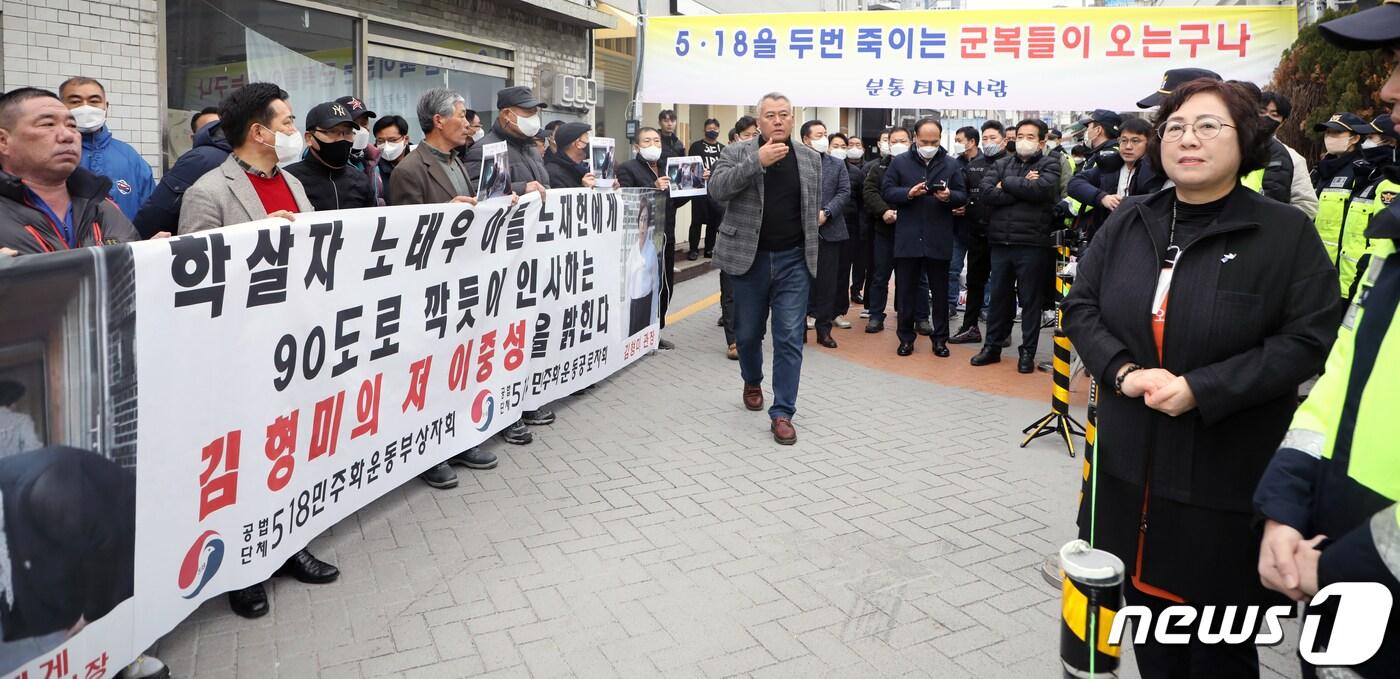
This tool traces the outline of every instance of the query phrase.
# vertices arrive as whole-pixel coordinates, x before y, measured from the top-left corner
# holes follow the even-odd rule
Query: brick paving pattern
[[[521,448],[492,443],[503,461],[495,471],[460,472],[461,486],[441,492],[411,481],[316,539],[312,550],[343,569],[339,583],[314,587],[279,578],[270,587],[273,612],[261,620],[240,620],[216,597],[163,640],[156,650],[178,677],[405,677],[415,679],[462,677],[1058,677],[1059,594],[1036,571],[1041,558],[1071,538],[1080,466],[1047,438],[1022,451],[1017,431],[1047,410],[1045,402],[1006,397],[876,370],[808,347],[796,420],[801,441],[790,448],[772,443],[765,414],[742,409],[737,363],[726,361],[712,306],[666,330],[679,349],[650,357],[584,395],[557,403],[558,423],[535,429],[535,444]],[[713,272],[681,287],[672,308],[678,310],[718,289]],[[1284,649],[1264,653],[1265,677],[1298,676],[1292,656]],[[1137,676],[1129,658],[1123,676]]]

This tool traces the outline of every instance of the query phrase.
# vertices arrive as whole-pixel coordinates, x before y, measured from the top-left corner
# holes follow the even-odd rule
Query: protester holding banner
[[[301,156],[304,141],[295,126],[295,117],[286,99],[288,94],[273,83],[254,83],[234,91],[220,103],[221,125],[233,150],[219,167],[203,176],[186,192],[181,207],[179,233],[188,234],[271,217],[293,220],[296,213],[313,211],[300,180],[281,170],[279,163],[292,163]]]
[[[617,167],[617,181],[621,187],[652,188],[668,193],[672,185],[666,169],[666,160],[672,156],[667,153],[658,129],[645,127],[637,131],[635,158]],[[661,198],[665,204],[664,211],[666,244],[664,250],[663,277],[659,312],[663,329],[674,282],[675,268],[675,218],[677,208],[690,198],[666,196]],[[662,337],[657,343],[660,350],[674,350],[674,344]]]
[[[811,284],[818,267],[818,213],[821,208],[822,156],[807,146],[793,143],[793,107],[788,97],[776,92],[764,95],[758,103],[760,138],[726,147],[710,178],[710,194],[728,206],[716,248],[716,261],[731,280],[735,293],[736,333],[743,381],[743,404],[751,411],[763,410],[762,379],[764,325],[772,314],[774,404],[769,410],[771,433],[780,445],[794,445],[798,436],[790,418],[795,414],[802,360],[805,309]]]
[[[5,170],[0,175],[0,245],[21,254],[44,253],[139,240],[139,234],[115,204],[107,199],[112,181],[80,167],[81,139],[72,114],[55,93],[35,88],[19,88],[0,96],[0,166]]]
[[[587,124],[575,122],[561,125],[556,129],[554,137],[557,150],[545,159],[545,164],[549,174],[551,188],[593,188],[595,181],[590,165],[590,155],[591,127]]]
[[[1100,382],[1095,500],[1080,504],[1080,535],[1131,565],[1125,602],[1159,611],[1172,604],[1259,605],[1278,603],[1279,597],[1264,590],[1255,570],[1258,554],[1250,497],[1296,406],[1298,385],[1318,372],[1335,333],[1336,276],[1304,213],[1244,188],[1238,179],[1268,162],[1268,144],[1252,95],[1240,85],[1199,78],[1166,95],[1155,121],[1158,140],[1149,151],[1176,188],[1122,201],[1079,261],[1078,272],[1064,308],[1065,329],[1092,375]],[[1135,653],[1144,678],[1174,676],[1172,667],[1189,667],[1191,676],[1259,676],[1259,662],[1254,644],[1205,644],[1194,636],[1188,645],[1136,644]]]
[[[515,86],[497,91],[496,104],[498,116],[491,130],[468,150],[465,162],[469,181],[474,188],[480,180],[483,162],[483,146],[504,141],[507,145],[511,191],[520,196],[537,191],[542,197],[550,186],[548,172],[543,162],[543,155],[534,145],[534,139],[541,131],[540,111],[545,107],[527,86]]]
[[[416,107],[416,114],[425,139],[410,154],[398,163],[392,175],[389,187],[389,205],[409,205],[447,203],[476,204],[467,169],[453,151],[469,140],[465,101],[460,94],[443,88],[436,88],[426,92],[420,97]]]
[[[287,166],[284,171],[300,180],[310,202],[315,210],[333,210],[372,207],[376,205],[373,187],[367,175],[349,164],[355,138],[361,128],[350,118],[348,109],[339,102],[326,102],[313,107],[306,117],[305,143],[307,147],[305,159]]]

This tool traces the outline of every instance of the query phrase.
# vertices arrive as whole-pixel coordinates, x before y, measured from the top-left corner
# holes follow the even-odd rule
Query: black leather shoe
[[[420,478],[431,487],[439,489],[447,489],[456,487],[458,483],[457,475],[446,462],[439,464],[420,474]]]
[[[1018,372],[1024,374],[1029,374],[1035,372],[1034,353],[1022,350],[1019,355],[1017,367]]]
[[[926,320],[918,321],[916,325],[917,333],[923,336],[931,336],[933,333],[933,328],[930,321]]]
[[[692,261],[698,260],[700,256],[700,251],[692,250],[687,253],[687,260]]]
[[[713,250],[706,250],[703,256],[708,259],[712,259],[713,257]]]
[[[873,334],[883,331],[884,325],[882,320],[871,319],[869,320],[864,332]]]
[[[817,343],[824,347],[833,349],[838,347],[838,343],[833,339],[830,333],[818,333],[817,338]]]
[[[950,356],[950,352],[947,346],[947,342],[937,341],[933,345],[933,354],[936,356],[941,358]]]
[[[658,350],[666,351],[675,350],[675,345],[668,340],[664,339],[659,339],[657,346]]]
[[[557,420],[554,412],[546,408],[541,408],[537,410],[525,411],[521,420],[528,426],[543,426],[552,424]]]
[[[308,584],[325,584],[335,581],[339,575],[339,571],[335,566],[318,559],[307,550],[303,549],[294,554],[273,574],[277,576],[287,576]]]
[[[961,330],[949,339],[949,344],[964,344],[981,343],[983,340],[982,335],[976,324]]]
[[[501,432],[501,436],[504,441],[510,444],[517,445],[525,445],[533,442],[533,436],[523,421],[517,421]]]
[[[483,470],[492,469],[496,467],[498,463],[497,456],[493,453],[483,450],[479,447],[474,447],[448,459],[445,465],[457,465],[472,469]]]
[[[897,355],[902,356],[910,356],[913,352],[913,343],[901,342],[897,349]]]
[[[229,592],[228,597],[231,610],[240,617],[251,619],[262,617],[270,611],[270,607],[264,585],[260,583],[246,588]]]
[[[864,304],[864,298],[859,290],[852,290],[850,295],[851,303],[854,304]]]
[[[970,361],[971,366],[983,366],[1000,362],[1001,358],[1001,352],[999,347],[984,345],[982,349]]]

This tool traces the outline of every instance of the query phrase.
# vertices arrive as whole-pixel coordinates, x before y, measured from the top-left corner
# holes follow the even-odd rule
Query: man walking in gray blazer
[[[778,443],[791,446],[798,438],[792,422],[799,386],[808,295],[817,270],[822,163],[819,153],[791,139],[794,122],[792,103],[781,93],[769,93],[761,98],[758,108],[759,138],[727,146],[711,171],[709,196],[728,206],[720,229],[714,260],[729,278],[734,296],[736,338],[743,381],[743,403],[748,410],[761,411],[765,402],[762,390],[764,325],[772,314],[774,403],[769,410],[772,434]]]

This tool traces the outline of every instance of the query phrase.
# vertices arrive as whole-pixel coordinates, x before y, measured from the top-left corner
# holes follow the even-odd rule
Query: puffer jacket
[[[139,240],[140,236],[118,207],[109,197],[111,180],[78,167],[67,180],[73,215],[73,230],[79,247],[108,245]],[[48,253],[71,249],[58,227],[42,210],[35,206],[26,188],[18,177],[0,171],[0,247],[13,249],[22,255]]]
[[[221,130],[219,121],[204,125],[195,135],[192,148],[178,158],[174,166],[165,173],[149,199],[132,220],[143,238],[149,238],[159,232],[177,233],[178,229],[180,210],[185,191],[206,173],[220,166],[231,152],[232,148]]]
[[[990,207],[991,211],[988,227],[988,241],[994,245],[1025,245],[1050,247],[1054,244],[1051,236],[1054,205],[1058,200],[1061,166],[1059,159],[1041,152],[1027,159],[1010,154],[998,161],[983,179],[980,199],[983,205]],[[1038,179],[1032,180],[1025,178],[1031,170],[1039,173]]]

